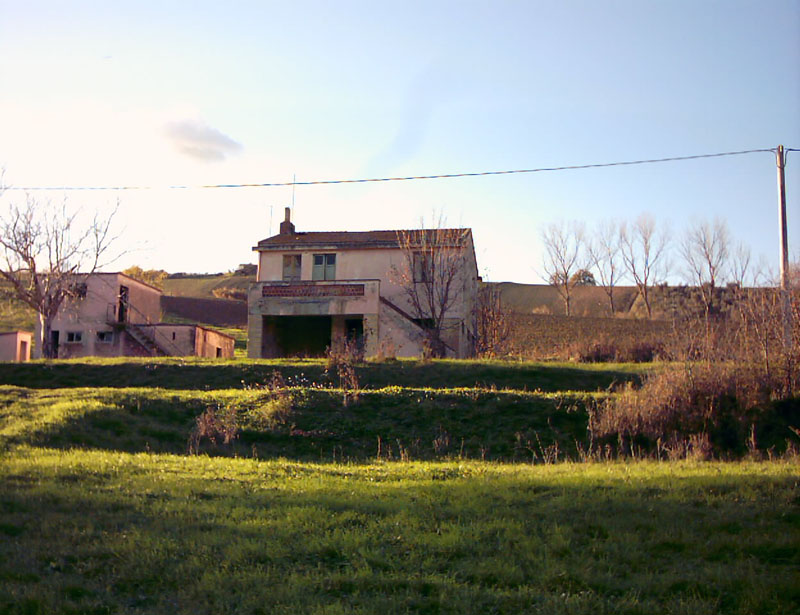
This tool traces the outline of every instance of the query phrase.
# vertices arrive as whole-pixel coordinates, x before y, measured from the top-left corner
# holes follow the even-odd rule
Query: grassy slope
[[[132,361],[93,360],[1,365],[0,385],[0,402],[8,409],[0,419],[0,435],[18,443],[64,448],[76,446],[129,451],[185,452],[195,418],[207,408],[236,409],[243,431],[231,446],[206,448],[214,454],[277,456],[299,459],[374,459],[380,438],[383,457],[424,459],[453,457],[528,460],[555,447],[575,458],[577,441],[586,444],[586,400],[614,383],[637,378],[639,367],[617,365],[580,368],[555,364],[443,361],[425,364],[410,360],[357,367],[362,390],[357,401],[344,405],[337,378],[325,372],[325,363],[319,360],[246,362],[181,361],[172,359]],[[262,387],[277,369],[290,387],[278,395]]]
[[[509,613],[634,614],[795,613],[800,606],[800,552],[797,466],[789,464],[608,464],[541,466],[469,463],[321,465],[109,452],[59,451],[23,448],[1,458],[0,612],[9,613]]]
[[[246,290],[250,283],[254,281],[254,276],[246,276],[236,275],[231,273],[217,276],[206,276],[175,278],[167,278],[164,282],[164,293],[168,295],[207,298],[214,298],[213,290],[219,288],[234,288]]]
[[[371,386],[356,403],[343,407],[341,391],[328,389],[321,361],[243,362],[165,361],[95,360],[1,366],[0,405],[0,613],[574,613],[795,613],[800,607],[800,474],[796,460],[766,463],[500,464],[458,458],[529,461],[558,447],[567,452],[587,431],[581,405],[588,396],[604,394],[611,381],[637,377],[632,366],[570,366],[547,364],[407,361],[361,367],[361,378]],[[234,445],[204,446],[211,455],[183,456],[195,417],[207,407],[238,408],[244,429]],[[288,405],[260,386],[277,367],[286,377]],[[414,460],[449,460],[385,463],[401,456],[401,448]],[[376,463],[377,437],[382,436],[382,461]]]

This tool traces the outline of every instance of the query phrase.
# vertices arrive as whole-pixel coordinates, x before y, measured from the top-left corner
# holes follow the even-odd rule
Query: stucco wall
[[[389,301],[413,318],[416,314],[401,278],[408,268],[406,255],[400,248],[362,249],[335,249],[332,245],[329,249],[320,248],[308,250],[264,251],[259,254],[258,281],[282,281],[284,254],[301,254],[301,281],[312,281],[313,255],[336,253],[336,281],[379,279],[381,297]],[[449,322],[443,336],[450,347],[453,356],[467,357],[473,355],[476,324],[477,285],[477,265],[470,233],[467,246],[458,250],[463,254],[464,263],[453,285],[454,300],[446,315]],[[394,346],[398,356],[418,356],[422,349],[421,336],[417,327],[395,311],[382,305],[378,322],[379,337],[375,348]],[[254,303],[263,300],[250,294],[249,313],[297,314],[310,312],[308,302],[298,298],[286,299],[279,303],[272,299],[269,313],[261,309],[253,310]],[[329,302],[320,306],[320,313],[337,314],[348,308],[350,313],[361,313],[353,306],[332,308]],[[250,322],[250,336],[261,339],[257,324]]]
[[[234,339],[228,336],[212,330],[201,327],[197,327],[196,332],[195,354],[198,356],[212,358],[232,358],[234,353]]]
[[[30,356],[32,340],[32,333],[23,331],[16,331],[18,332],[0,333],[0,361],[25,362],[30,360]]]
[[[117,356],[131,354],[131,347],[137,345],[131,340],[125,341],[121,332],[112,324],[118,320],[120,286],[126,286],[128,290],[128,310],[127,323],[159,322],[161,316],[160,301],[161,292],[122,274],[114,273],[96,273],[85,278],[86,290],[86,297],[67,300],[52,323],[52,331],[59,331],[59,358],[87,356]],[[100,332],[111,333],[114,340],[110,343],[97,341]],[[81,342],[68,342],[68,333],[81,333]],[[39,326],[37,322],[37,338]]]

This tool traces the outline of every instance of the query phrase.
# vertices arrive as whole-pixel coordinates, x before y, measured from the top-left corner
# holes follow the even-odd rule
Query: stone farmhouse
[[[475,345],[478,274],[471,229],[435,229],[408,231],[329,232],[297,232],[290,218],[290,209],[286,208],[285,221],[281,223],[279,234],[260,241],[252,250],[258,252],[257,281],[250,286],[248,298],[248,356],[254,358],[323,355],[328,347],[343,339],[359,340],[367,356],[387,356],[408,357],[421,355],[431,314],[419,309],[409,295],[409,288],[421,287],[430,275],[430,257],[422,248],[436,232],[452,238],[442,248],[456,268],[449,293],[452,304],[445,312],[441,338],[446,356],[460,358],[473,356]]]
[[[62,305],[51,326],[51,340],[58,358],[93,356],[115,357],[120,356],[196,356],[228,358],[233,356],[233,337],[193,324],[161,323],[161,290],[121,273],[94,273],[87,276],[78,284],[77,297],[69,299]],[[40,332],[37,324],[37,340]]]

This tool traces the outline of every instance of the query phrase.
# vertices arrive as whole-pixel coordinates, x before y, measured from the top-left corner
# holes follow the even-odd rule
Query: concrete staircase
[[[148,352],[149,355],[154,357],[163,356],[169,356],[170,354],[159,345],[156,340],[147,335],[138,325],[126,324],[125,329],[126,333]]]

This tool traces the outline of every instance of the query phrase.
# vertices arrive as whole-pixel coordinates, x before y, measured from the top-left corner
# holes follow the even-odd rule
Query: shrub
[[[218,439],[226,446],[238,437],[239,430],[238,409],[233,406],[218,407],[210,406],[195,419],[195,425],[189,436],[188,449],[189,454],[198,454],[203,438],[207,440],[216,448]]]
[[[799,422],[798,399],[779,401],[771,399],[771,390],[756,368],[730,363],[686,363],[673,365],[646,377],[640,388],[635,388],[629,384],[620,392],[600,404],[592,414],[589,428],[593,435],[607,440],[615,438],[629,446],[636,445],[672,456],[742,455],[748,447],[753,448],[757,434],[763,434],[762,446],[783,446],[791,435],[790,429]]]
[[[364,361],[364,345],[357,340],[345,338],[335,341],[327,351],[327,359],[326,374],[329,375],[334,372],[338,375],[339,386],[343,391],[344,398],[343,402],[346,407],[350,401],[357,401],[359,396],[359,381],[355,366]]]
[[[664,356],[665,352],[663,343],[652,340],[612,339],[602,334],[595,338],[587,338],[571,343],[569,354],[571,359],[580,362],[594,363],[599,362],[651,362]]]

